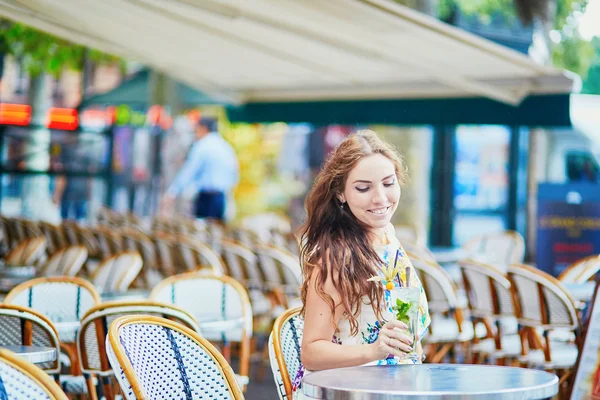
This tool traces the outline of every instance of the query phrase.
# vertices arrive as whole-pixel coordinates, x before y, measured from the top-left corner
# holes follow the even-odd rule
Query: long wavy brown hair
[[[343,193],[348,175],[361,159],[374,154],[381,154],[390,160],[394,165],[398,183],[403,184],[407,179],[406,169],[400,157],[391,145],[380,139],[374,131],[362,130],[352,134],[342,141],[326,160],[307,197],[305,203],[307,218],[301,229],[301,257],[303,273],[303,283],[301,293],[303,305],[303,314],[310,279],[319,279],[315,282],[317,294],[330,306],[333,316],[336,306],[332,297],[322,289],[329,275],[341,298],[341,305],[350,323],[352,336],[358,334],[358,318],[363,300],[366,295],[377,317],[381,321],[381,304],[383,297],[383,285],[366,281],[376,273],[375,267],[383,261],[374,250],[367,227],[358,220],[347,207],[342,208],[338,195]]]

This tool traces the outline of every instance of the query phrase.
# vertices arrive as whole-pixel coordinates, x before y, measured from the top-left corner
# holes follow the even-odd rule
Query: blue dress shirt
[[[168,189],[167,194],[174,197],[181,193],[185,189],[194,190],[194,194],[203,191],[214,191],[227,193],[238,183],[239,177],[239,165],[236,154],[230,144],[216,132],[210,132],[204,137],[196,141],[192,146],[185,163],[176,176],[174,180]]]

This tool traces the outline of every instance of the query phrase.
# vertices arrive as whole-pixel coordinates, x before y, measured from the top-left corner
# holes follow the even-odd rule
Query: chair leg
[[[71,363],[71,373],[73,376],[77,376],[81,375],[81,371],[80,367],[76,348],[74,343],[66,343],[62,342],[60,345],[62,350],[66,353]]]
[[[102,381],[105,399],[108,400],[114,400],[115,398],[112,388],[111,381],[110,377],[101,377]]]
[[[223,345],[222,349],[222,353],[224,357],[229,364],[231,364],[231,344],[228,342],[224,342]]]
[[[441,349],[438,350],[431,358],[431,363],[437,363],[441,362],[446,355],[452,348],[453,344],[451,343],[447,343],[443,345],[442,345]]]
[[[88,396],[90,400],[98,400],[96,391],[97,389],[93,382],[93,376],[87,374],[86,379],[86,385],[88,393]]]
[[[250,378],[250,338],[245,334],[240,345],[239,350],[239,367],[240,375]],[[245,393],[246,389],[246,385],[242,389]]]
[[[268,344],[265,344],[264,348],[263,348],[260,366],[257,373],[257,381],[262,383],[264,380],[265,376],[265,372],[267,368],[267,365],[269,361],[269,353]]]

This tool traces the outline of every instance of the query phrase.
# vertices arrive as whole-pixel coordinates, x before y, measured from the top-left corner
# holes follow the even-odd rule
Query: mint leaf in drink
[[[412,306],[412,303],[408,302],[404,302],[400,299],[396,299],[396,305],[392,307],[392,310],[395,311],[396,317],[396,319],[400,321],[408,324],[409,320],[410,319],[408,314]]]

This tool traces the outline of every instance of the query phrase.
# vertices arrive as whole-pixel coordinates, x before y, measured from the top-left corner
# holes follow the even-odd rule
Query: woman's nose
[[[383,203],[385,203],[387,199],[384,188],[382,187],[376,187],[373,193],[372,202],[376,204]]]

